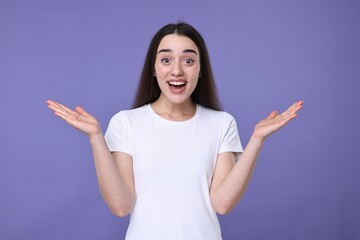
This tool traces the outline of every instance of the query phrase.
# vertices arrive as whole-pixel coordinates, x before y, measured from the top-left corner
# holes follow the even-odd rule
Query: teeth
[[[171,82],[168,84],[172,85],[181,86],[179,85],[184,85],[187,83],[183,82]]]

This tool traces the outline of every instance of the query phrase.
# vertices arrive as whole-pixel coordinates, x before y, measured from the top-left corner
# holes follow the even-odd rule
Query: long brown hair
[[[154,75],[154,69],[157,49],[163,37],[169,34],[177,34],[181,36],[185,36],[191,39],[195,43],[199,50],[200,54],[200,77],[196,87],[191,96],[193,102],[215,110],[221,110],[221,105],[218,97],[209,57],[206,45],[202,37],[197,30],[187,23],[180,22],[176,24],[169,24],[161,28],[154,36],[149,46],[137,91],[136,97],[133,104],[133,109],[155,101],[159,98],[161,91]]]

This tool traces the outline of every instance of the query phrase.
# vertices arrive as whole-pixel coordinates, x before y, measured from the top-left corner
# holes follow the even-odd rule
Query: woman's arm
[[[92,147],[98,182],[101,194],[106,203],[114,215],[121,217],[123,217],[129,214],[133,207],[135,196],[132,161],[132,157],[125,153],[119,152],[110,153],[102,133],[100,135],[90,138],[90,142]]]
[[[95,165],[100,191],[104,200],[115,216],[126,216],[132,209],[135,197],[132,162],[131,156],[121,152],[111,154],[106,143],[99,124],[95,118],[86,112],[83,108],[79,107],[74,111],[54,101],[48,100],[48,107],[54,111],[54,114],[58,116],[72,126],[84,133],[88,136],[92,147]]]
[[[257,159],[262,146],[266,138],[278,130],[285,125],[291,120],[297,116],[297,112],[302,108],[303,101],[295,102],[288,110],[279,115],[278,112],[274,111],[265,119],[259,122],[256,126],[248,144],[238,160],[235,164],[235,154],[231,152],[227,152],[219,154],[212,181],[210,188],[210,197],[213,208],[220,214],[226,214],[232,210],[240,200],[244,193],[250,180]]]

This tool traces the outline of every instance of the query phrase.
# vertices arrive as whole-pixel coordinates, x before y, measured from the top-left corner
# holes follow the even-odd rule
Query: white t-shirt
[[[167,120],[157,115],[149,104],[139,108],[120,112],[113,116],[105,135],[110,151],[115,152],[123,152],[132,156],[136,196],[136,202],[134,208],[130,214],[130,221],[126,236],[126,240],[222,240],[220,227],[217,216],[210,202],[209,189],[218,154],[224,152],[234,152],[238,154],[243,151],[234,118],[226,112],[216,111],[197,105],[196,114],[190,119],[178,122]]]

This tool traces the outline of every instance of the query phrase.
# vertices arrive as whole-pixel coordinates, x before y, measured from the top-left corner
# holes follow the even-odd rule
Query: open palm
[[[99,123],[96,118],[86,112],[83,108],[79,106],[75,108],[75,111],[70,109],[67,107],[57,102],[48,99],[47,103],[49,108],[53,110],[55,115],[56,115],[75,128],[79,130],[89,136],[98,134],[102,131],[101,130]]]
[[[276,111],[271,112],[268,117],[262,120],[256,124],[254,131],[254,135],[259,138],[263,140],[284,126],[290,121],[297,116],[297,112],[302,108],[303,102],[304,101],[298,101],[288,108],[287,110],[280,114]]]

